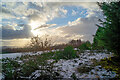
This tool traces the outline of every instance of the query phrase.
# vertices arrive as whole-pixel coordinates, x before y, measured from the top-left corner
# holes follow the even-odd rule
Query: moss
[[[91,74],[94,74],[92,71]]]
[[[73,80],[77,80],[77,78],[74,72],[71,76],[73,79]]]
[[[110,58],[106,58],[101,60],[100,62],[96,63],[96,65],[100,65],[106,69],[112,71],[116,72],[117,75],[116,78],[120,78],[120,61],[118,57],[112,57]]]
[[[82,66],[80,67],[78,67],[77,70],[79,73],[86,73],[91,71],[92,69],[92,67],[88,67]]]
[[[75,63],[77,63],[77,60],[74,60]]]

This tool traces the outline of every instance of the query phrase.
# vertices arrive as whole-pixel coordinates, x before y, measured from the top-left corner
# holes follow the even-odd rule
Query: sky
[[[27,44],[30,40],[31,37],[35,36],[39,35],[38,36],[42,37],[45,35],[49,35],[49,37],[51,37],[54,43],[65,43],[73,39],[80,39],[84,41],[90,40],[88,41],[92,42],[93,40],[93,36],[95,33],[97,29],[96,23],[97,24],[99,23],[98,20],[99,19],[103,18],[102,11],[101,11],[96,3],[97,2],[2,2],[1,7],[0,15],[2,15],[0,23],[0,30],[2,33],[2,38],[0,38],[1,43],[2,41],[2,46],[14,46],[21,47],[27,45]]]

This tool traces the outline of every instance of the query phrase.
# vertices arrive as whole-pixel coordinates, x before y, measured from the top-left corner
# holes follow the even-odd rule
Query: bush
[[[14,79],[16,79],[17,74],[16,71],[17,70],[16,67],[18,67],[19,69],[20,65],[17,61],[13,61],[12,59],[5,58],[7,59],[2,59],[2,63],[3,61],[2,66],[2,73],[4,74],[5,78],[5,80]],[[6,73],[7,73],[7,74],[6,75]]]
[[[72,59],[78,57],[76,53],[76,52],[72,46],[66,46],[68,47],[64,48],[64,51],[62,51],[56,52],[55,59],[59,60],[60,59]]]
[[[88,41],[80,45],[79,50],[82,52],[84,52],[84,50],[91,50],[91,43]]]

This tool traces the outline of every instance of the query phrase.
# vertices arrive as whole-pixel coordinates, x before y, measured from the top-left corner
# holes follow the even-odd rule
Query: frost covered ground
[[[102,59],[107,58],[113,55],[111,54],[113,53],[108,54],[104,53],[90,53],[89,51],[85,51],[87,52],[81,53],[79,54],[79,58],[72,59],[68,60],[61,59],[58,61],[54,63],[52,62],[56,61],[52,59],[47,60],[48,64],[49,64],[53,63],[53,70],[60,74],[63,78],[74,78],[72,77],[81,78],[114,78],[116,75],[116,73],[111,71],[109,71],[101,67],[101,65],[94,65]],[[25,53],[27,54],[19,53],[5,54],[4,53],[2,58],[12,58],[21,57],[23,54],[23,56],[26,55],[41,55],[43,52],[41,51],[40,51],[36,53]],[[28,78],[32,78],[31,77],[35,79],[40,76],[40,70],[38,70],[34,71],[29,77],[28,75]],[[22,61],[18,61],[18,63],[23,63]],[[49,52],[50,51],[45,51],[45,52]],[[34,77],[31,76],[35,75],[34,76]],[[54,49],[53,52],[55,51]]]
[[[99,65],[97,66],[93,65],[95,61],[96,62],[99,61],[101,59],[108,58],[106,57],[112,56],[112,54],[98,53],[83,53],[79,55],[81,57],[79,58],[78,58],[70,60],[65,60],[61,59],[56,63],[54,63],[54,66],[57,66],[53,69],[58,70],[59,73],[65,78],[71,78],[73,74],[78,78],[114,78],[116,75],[117,74],[111,71],[108,71],[103,68]],[[50,63],[50,61],[52,62],[53,60],[49,60]]]

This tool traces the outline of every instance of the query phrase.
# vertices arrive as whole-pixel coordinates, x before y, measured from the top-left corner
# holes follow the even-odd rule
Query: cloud
[[[2,31],[2,39],[14,39],[27,38],[32,37],[31,28],[30,29],[29,25],[23,25],[23,29],[21,30],[14,30],[11,26],[7,26],[10,28],[6,28],[6,26],[3,26]]]
[[[80,6],[84,8],[86,8],[90,10],[97,9],[98,7],[94,1],[94,3],[92,2],[89,3],[85,2],[87,3],[79,2],[80,3],[72,2],[74,3],[66,2],[56,2],[52,3],[48,2],[44,3],[40,2],[36,3],[37,2],[25,2],[27,3],[23,2],[12,2],[14,3],[9,4],[11,3],[4,3],[6,6],[7,4],[6,8],[7,9],[2,11],[5,12],[6,12],[10,14],[13,13],[12,15],[17,16],[29,16],[27,17],[31,20],[33,17],[33,21],[35,16],[39,18],[40,20],[40,18],[43,19],[45,18],[45,21],[50,20],[56,17],[61,17],[61,15],[64,15],[59,12],[61,12],[65,14],[67,13],[67,10],[63,9],[62,6]]]
[[[65,16],[66,15],[68,11],[66,9],[60,8],[59,7],[59,11],[61,12],[60,16],[61,15]]]
[[[28,4],[28,8],[34,9],[39,11],[43,11],[44,9],[43,4],[41,3],[38,4],[34,2],[35,3],[29,2]]]
[[[15,30],[15,28],[14,27],[10,25],[5,25],[7,26],[2,26],[2,30],[3,29]]]
[[[97,27],[96,28],[95,24],[98,23],[97,18],[95,17],[92,17],[88,18],[80,18],[82,19],[78,18],[76,21],[72,22],[71,23],[71,27],[70,25],[62,28],[62,27],[58,29],[63,31],[63,35],[64,33],[73,34],[78,34],[76,35],[80,34],[78,35],[84,35],[83,39],[85,40],[89,40],[92,41],[93,36],[91,35],[95,34]],[[74,22],[75,25],[73,25]]]
[[[35,30],[42,28],[51,27],[51,26],[55,26],[57,24],[45,24],[43,25],[42,25],[34,29]]]
[[[42,15],[36,14],[31,14],[27,16],[30,22],[31,21],[35,21],[46,22],[48,20],[46,16],[45,18],[45,16],[41,14]]]
[[[81,18],[80,18],[76,19],[77,20],[70,22],[69,20],[68,24],[69,26],[76,25],[79,23],[80,23]]]
[[[3,19],[4,18],[8,19],[8,18],[15,18],[15,16],[13,15],[13,13],[8,9],[3,7],[1,8],[0,6],[0,8],[1,10],[0,10],[0,15],[2,15],[2,17],[0,17],[0,19]],[[1,5],[0,5],[1,6]]]
[[[11,14],[11,11],[3,7],[2,6],[2,10],[1,13],[10,14]]]
[[[92,42],[93,40],[93,36],[95,33],[97,29],[97,27],[98,26],[94,25],[98,23],[98,19],[100,19],[94,15],[96,14],[89,16],[90,17],[82,18],[78,18],[74,21],[70,22],[70,20],[67,25],[57,27],[56,29],[56,27],[52,28],[48,28],[43,30],[40,30],[42,34],[43,33],[49,35],[51,35],[53,39],[53,41],[54,39],[56,43],[65,43],[73,39],[81,39],[85,41],[86,41],[88,40]]]
[[[5,8],[1,8],[3,9],[2,18],[5,19],[11,19],[11,23],[15,23],[18,27],[14,27],[16,25],[11,26],[9,25],[7,26],[3,25],[3,27],[2,31],[3,35],[2,34],[3,39],[15,39],[28,38],[32,36],[31,29],[32,25],[31,28],[28,24],[32,22],[35,23],[33,22],[39,23],[37,27],[34,29],[39,30],[39,28],[48,27],[48,28],[41,30],[40,33],[48,34],[53,36],[53,38],[57,41],[55,42],[63,43],[61,42],[66,42],[72,39],[76,39],[80,38],[84,40],[88,40],[92,41],[92,35],[96,33],[95,32],[97,28],[95,25],[97,22],[97,15],[100,19],[99,10],[98,12],[99,7],[97,6],[95,2],[94,3],[92,2],[89,3],[85,2],[86,3],[82,2],[78,3],[74,2],[73,3],[69,2],[53,2],[55,3],[48,2],[44,3],[36,2],[38,3],[32,2],[15,2],[13,3],[3,3],[7,5],[6,6]],[[50,26],[54,26],[54,24],[47,24],[47,21],[49,21],[55,18],[60,17],[65,17],[68,12],[70,12],[65,9],[64,10],[64,6],[74,6],[80,9],[83,9],[81,8],[87,9],[87,14],[86,18],[82,18],[78,17],[79,18],[74,21],[70,21],[69,20],[68,25],[60,26],[57,28],[49,28]],[[77,12],[73,10],[72,13],[74,16]],[[21,19],[23,17],[25,17],[25,19]],[[33,24],[33,26],[37,26],[35,25]],[[19,19],[20,20],[17,20],[15,19]],[[27,25],[24,25],[25,24]],[[18,28],[20,29],[17,29]]]
[[[94,3],[92,2],[88,3],[80,2],[79,3],[75,2],[71,3],[72,2],[53,2],[55,3],[48,2],[44,3],[40,2],[13,2],[9,3],[3,3],[7,6],[5,8],[1,8],[4,10],[2,11],[8,14],[4,14],[2,15],[7,15],[7,17],[3,16],[3,18],[6,17],[4,18],[10,17],[8,18],[12,17],[11,18],[15,17],[13,18],[18,17],[24,17],[28,18],[28,22],[35,21],[39,21],[43,23],[45,23],[50,20],[51,20],[56,17],[65,17],[65,15],[66,15],[68,11],[63,8],[63,6],[75,6],[80,7],[80,6],[89,10],[89,12],[93,13],[92,12],[92,11],[97,9],[98,7],[94,1]],[[76,14],[74,10],[72,14]]]
[[[78,12],[74,10],[72,10],[72,14],[73,16],[77,14]]]
[[[57,35],[57,33],[59,33],[58,36],[61,37],[62,35],[63,38],[62,39],[65,39],[63,40],[62,40],[64,43],[64,40],[66,41],[68,41],[74,39],[79,39],[79,38],[86,41],[88,40],[92,42],[93,40],[93,35],[96,33],[97,27],[98,26],[94,25],[98,23],[98,17],[92,16],[85,18],[79,18],[72,22],[68,22],[68,25],[62,26],[59,27],[55,29]]]
[[[30,39],[22,38],[24,39],[12,39],[6,40],[2,40],[2,45],[12,47],[23,47],[27,45],[30,41]]]

